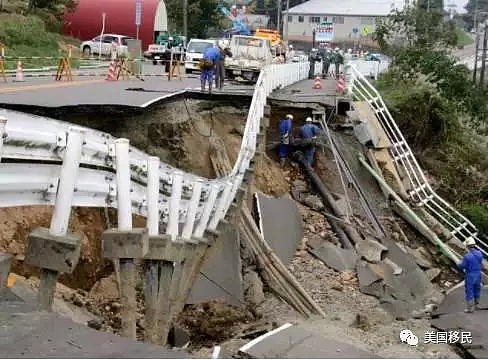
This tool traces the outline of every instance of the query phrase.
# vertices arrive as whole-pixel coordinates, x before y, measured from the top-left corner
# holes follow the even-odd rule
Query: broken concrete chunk
[[[324,207],[324,205],[321,199],[317,195],[313,195],[309,194],[307,195],[303,195],[301,198],[301,202],[305,205],[309,207],[313,210],[318,211],[322,210]]]
[[[386,247],[378,242],[370,238],[366,238],[365,240],[356,244],[356,249],[359,255],[366,260],[373,263],[377,263],[382,260],[382,256],[384,252],[389,251]]]
[[[384,263],[388,265],[392,268],[393,272],[394,275],[398,275],[402,274],[403,270],[401,267],[400,267],[394,262],[390,259],[389,258],[385,258]]]
[[[381,279],[381,277],[376,274],[376,273],[372,271],[370,264],[364,261],[359,261],[356,268],[357,273],[360,286],[368,286],[377,281]]]
[[[351,249],[343,249],[337,246],[330,243],[324,243],[322,247],[309,250],[310,252],[323,262],[329,267],[337,271],[355,270],[356,264],[358,257],[355,251]]]
[[[243,278],[245,291],[245,297],[248,302],[254,305],[258,305],[262,303],[265,299],[263,288],[263,283],[259,276],[256,272],[251,270],[246,273]]]
[[[439,268],[430,268],[432,269],[428,269],[425,273],[430,282],[434,280],[440,275],[441,271]]]
[[[407,248],[410,254],[414,259],[417,264],[421,267],[425,269],[431,268],[434,266],[433,265],[430,260],[426,257],[426,251],[421,247],[418,248],[414,250],[410,248]]]

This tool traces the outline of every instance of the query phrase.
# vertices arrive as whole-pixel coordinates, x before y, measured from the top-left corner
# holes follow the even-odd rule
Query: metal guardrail
[[[409,197],[417,206],[422,207],[433,217],[449,230],[450,234],[454,237],[463,242],[469,238],[475,239],[484,255],[488,257],[488,244],[480,239],[476,228],[468,219],[456,210],[453,206],[443,199],[432,189],[405,138],[392,116],[378,91],[354,66],[350,66],[351,78],[349,85],[349,90],[353,97],[360,101],[367,101],[375,114],[392,145],[389,150],[395,164],[406,177],[409,183],[410,189],[408,192]]]
[[[80,159],[80,167],[76,180],[73,206],[100,206],[117,207],[117,188],[115,138],[108,134],[87,128],[75,127],[68,123],[13,111],[5,111],[1,116],[8,119],[0,122],[0,154],[2,161],[0,168],[0,207],[27,205],[46,205],[54,203],[59,188],[62,163],[69,136],[79,131],[83,132],[83,142]],[[292,84],[308,77],[309,62],[289,64],[272,64],[262,71],[256,84],[248,115],[240,151],[232,173],[225,177],[214,179],[208,179],[184,172],[161,162],[159,166],[159,215],[163,233],[181,238],[202,237],[206,229],[215,230],[220,220],[224,218],[243,180],[244,175],[256,150],[256,143],[267,97],[274,89]],[[130,195],[133,213],[145,216],[147,212],[147,177],[150,156],[130,146],[129,154],[131,189]],[[317,67],[316,74],[321,70]]]

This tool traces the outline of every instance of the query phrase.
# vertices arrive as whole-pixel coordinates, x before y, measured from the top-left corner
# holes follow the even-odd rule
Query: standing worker
[[[329,72],[331,61],[331,53],[329,49],[326,49],[326,50],[323,55],[323,59],[322,76],[324,79],[327,78]]]
[[[215,47],[208,47],[204,52],[202,60],[200,62],[200,66],[201,72],[200,76],[201,84],[201,89],[203,93],[205,90],[206,84],[208,81],[209,90],[209,94],[213,93],[212,92],[212,86],[215,68],[215,65],[220,58],[220,51]]]
[[[321,131],[319,127],[312,123],[312,118],[307,116],[306,122],[300,129],[299,135],[302,140],[309,142],[305,147],[304,158],[306,164],[311,167],[312,166],[316,149],[315,148],[315,144],[313,144],[313,139],[320,135]]]
[[[292,136],[292,127],[293,115],[289,114],[284,118],[279,123],[280,143],[278,149],[278,155],[280,159],[280,163],[283,168],[286,164],[286,160],[289,154],[290,143],[290,139]]]
[[[481,251],[476,248],[476,243],[474,239],[470,238],[464,243],[468,250],[458,267],[465,272],[465,294],[466,306],[465,313],[472,313],[478,305],[481,292],[482,268],[483,255],[482,255]]]
[[[344,61],[344,57],[342,51],[337,48],[336,47],[335,62],[335,74],[337,79],[340,72],[340,68],[342,64],[343,66]]]
[[[219,50],[220,54],[219,61],[218,59],[215,66],[216,68],[216,75],[215,73],[216,86],[217,88],[222,89],[224,83],[225,77],[225,58],[228,57],[232,57],[232,54],[225,41],[220,41],[219,44]]]

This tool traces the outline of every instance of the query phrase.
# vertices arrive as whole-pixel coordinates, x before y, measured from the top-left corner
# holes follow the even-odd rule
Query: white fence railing
[[[456,210],[453,206],[443,199],[432,189],[405,138],[389,111],[380,94],[372,84],[352,65],[350,71],[352,75],[349,84],[349,89],[354,97],[358,100],[363,101],[367,101],[375,114],[392,145],[389,151],[396,165],[401,173],[405,174],[409,187],[408,195],[416,205],[422,207],[432,216],[451,232],[449,233],[459,240],[464,241],[470,238],[476,239],[481,251],[488,257],[488,244],[479,239],[476,227],[464,216]]]
[[[54,204],[59,188],[62,164],[69,136],[75,137],[81,130],[84,139],[81,150],[80,167],[75,180],[75,189],[72,202],[72,206],[103,207],[117,207],[117,191],[116,146],[117,139],[108,134],[87,128],[76,127],[64,122],[12,111],[6,111],[1,115],[8,120],[0,122],[0,155],[4,163],[0,164],[0,207]],[[231,174],[217,179],[208,179],[184,172],[163,163],[159,164],[159,208],[160,232],[185,238],[202,237],[206,229],[214,230],[227,212],[243,179],[245,173],[256,150],[256,144],[267,96],[275,89],[292,84],[308,77],[309,62],[288,64],[272,64],[262,71],[256,84],[237,161]],[[130,146],[128,157],[130,165],[130,201],[133,213],[146,216],[148,204],[148,167],[154,168],[154,158]],[[320,66],[316,66],[315,72],[320,73]]]

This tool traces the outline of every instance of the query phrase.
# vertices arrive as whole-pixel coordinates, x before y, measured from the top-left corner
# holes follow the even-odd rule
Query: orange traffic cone
[[[105,79],[105,80],[110,81],[117,81],[115,72],[116,70],[115,60],[114,62],[113,60],[110,64],[107,75]]]
[[[22,62],[18,60],[16,72],[15,82],[22,82],[26,81],[24,79],[22,66]]]
[[[343,94],[345,89],[345,82],[342,74],[338,76],[340,77],[339,78],[337,82],[336,88],[336,92],[340,94]]]
[[[313,88],[314,89],[322,89],[322,86],[321,81],[319,76],[317,76],[314,81]]]

